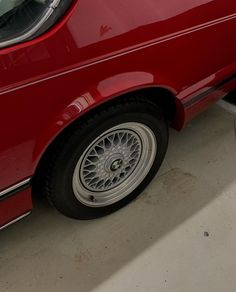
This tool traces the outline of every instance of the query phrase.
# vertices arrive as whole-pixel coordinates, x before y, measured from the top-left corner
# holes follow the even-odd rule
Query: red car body
[[[150,90],[164,93],[167,99],[175,105],[175,115],[172,121],[172,126],[179,130],[192,118],[231,91],[236,88],[236,0],[174,0],[170,2],[163,0],[99,0],[93,1],[79,0],[73,2],[69,10],[50,30],[32,40],[11,46],[0,50],[0,167],[0,228],[29,213],[32,209],[31,188],[30,182],[36,171],[39,163],[48,147],[60,133],[81,116],[91,114],[92,109],[127,93],[142,90]]]

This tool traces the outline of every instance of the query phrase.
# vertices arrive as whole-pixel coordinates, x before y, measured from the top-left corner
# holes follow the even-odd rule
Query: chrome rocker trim
[[[0,191],[0,202],[16,194],[17,193],[22,191],[30,187],[31,178],[28,178],[4,190]],[[0,227],[0,231],[5,228],[11,225],[27,216],[32,212],[30,211],[24,214],[1,226]]]
[[[0,191],[0,201],[4,199],[12,194],[16,194],[15,193],[29,187],[30,185],[31,178],[29,178],[25,180],[20,182],[17,184],[15,184],[15,185],[8,188],[2,191]]]
[[[19,221],[30,214],[32,213],[30,212],[28,212],[20,216],[6,224],[2,226],[0,226],[0,231],[13,224],[17,222],[18,221]]]

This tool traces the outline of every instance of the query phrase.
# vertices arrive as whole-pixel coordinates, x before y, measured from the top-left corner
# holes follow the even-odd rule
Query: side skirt
[[[19,221],[27,216],[31,214],[31,212],[28,212],[20,216],[6,224],[2,226],[0,226],[0,231],[17,222],[18,221]]]
[[[32,205],[31,186],[31,178],[28,178],[4,190],[0,191],[0,230],[18,221],[26,216],[30,214],[33,207]]]

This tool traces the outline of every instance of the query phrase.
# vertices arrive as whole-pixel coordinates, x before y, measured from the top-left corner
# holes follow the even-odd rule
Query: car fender
[[[168,90],[175,97],[175,90],[164,85],[161,81],[165,82],[164,79],[159,78],[159,83],[157,83],[155,75],[149,72],[139,72],[124,72],[107,78],[90,87],[88,91],[83,93],[79,93],[77,97],[73,97],[63,110],[56,115],[43,131],[41,135],[36,140],[34,152],[34,171],[37,166],[41,158],[51,143],[65,130],[74,122],[79,120],[83,115],[88,114],[93,109],[97,108],[105,103],[116,99],[123,95],[144,89],[152,88]],[[179,109],[181,106],[176,99]]]

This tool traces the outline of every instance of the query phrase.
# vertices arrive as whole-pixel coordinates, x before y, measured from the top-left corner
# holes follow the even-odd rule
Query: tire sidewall
[[[112,107],[108,110],[102,112],[78,127],[78,128],[68,140],[60,155],[55,165],[54,177],[56,178],[53,182],[53,187],[56,196],[54,203],[59,210],[63,210],[63,213],[71,217],[83,219],[91,219],[107,215],[117,210],[126,205],[139,195],[151,181],[159,169],[164,158],[168,143],[168,127],[163,116],[158,109],[149,104],[132,104],[132,103],[125,106],[119,105],[121,106]],[[120,124],[126,123],[128,122],[135,122],[144,124],[152,130],[156,138],[157,144],[157,152],[152,166],[149,172],[137,188],[124,198],[114,204],[104,207],[89,207],[81,203],[75,196],[72,185],[73,177],[76,166],[81,156],[90,144],[106,131]]]

